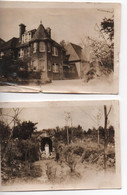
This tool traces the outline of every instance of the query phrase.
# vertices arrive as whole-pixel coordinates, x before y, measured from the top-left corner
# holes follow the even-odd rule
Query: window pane
[[[37,44],[38,43],[34,42],[33,47],[33,53],[35,53],[37,49]]]
[[[45,51],[45,43],[44,42],[40,42],[39,45],[39,51],[41,52]]]
[[[55,46],[55,55],[58,56],[58,50]]]

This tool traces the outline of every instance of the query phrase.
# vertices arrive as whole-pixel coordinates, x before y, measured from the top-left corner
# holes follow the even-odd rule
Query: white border
[[[10,194],[10,195],[14,194],[19,195],[24,194],[31,195],[35,194],[40,195],[51,195],[49,194],[56,195],[71,195],[69,194],[78,195],[83,195],[85,194],[90,195],[94,194],[95,195],[104,195],[108,193],[108,195],[126,195],[127,193],[127,118],[127,66],[127,0],[97,0],[99,1],[93,0],[85,0],[87,2],[106,2],[113,3],[118,2],[122,4],[121,17],[121,38],[120,63],[119,67],[120,66],[119,90],[119,95],[82,95],[84,94],[78,95],[66,95],[58,94],[60,95],[54,94],[50,95],[46,94],[36,94],[6,93],[0,93],[0,102],[9,101],[13,102],[16,101],[20,102],[21,101],[32,101],[53,100],[72,100],[70,99],[77,100],[95,100],[99,99],[102,100],[115,99],[119,99],[120,101],[120,115],[121,137],[121,157],[122,179],[122,189],[120,190],[95,190],[67,191],[56,191],[50,192],[52,191],[46,192],[23,192],[25,193],[19,192],[15,192],[6,193],[8,192],[0,193],[6,195]],[[79,1],[84,3],[84,0],[81,0]],[[59,0],[55,0],[55,2],[57,2],[61,0]],[[50,0],[50,2],[54,2],[53,0]],[[66,0],[64,0],[64,2],[69,2]],[[72,1],[79,2],[74,0]],[[5,1],[7,0],[2,0]]]

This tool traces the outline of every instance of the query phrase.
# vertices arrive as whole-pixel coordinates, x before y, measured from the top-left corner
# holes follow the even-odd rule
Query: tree
[[[67,146],[69,143],[69,129],[68,125],[71,119],[70,112],[65,112],[65,120],[67,124],[66,128],[67,136]]]
[[[18,117],[22,110],[22,109],[17,108],[13,108],[12,111],[15,113],[13,115],[5,114],[1,111],[1,113],[0,113],[3,118],[4,121],[4,117],[8,117],[12,119],[11,120],[8,125],[8,127],[12,124],[13,124],[13,128],[10,128],[10,131],[8,139],[6,142],[6,146],[4,150],[3,157],[1,161],[1,162],[4,161],[5,158],[8,151],[9,143],[11,141],[13,134],[13,130],[15,127],[15,125],[19,123],[19,121]]]
[[[60,45],[64,48],[65,48],[66,44],[65,40],[61,40],[63,41],[60,41]]]
[[[109,36],[108,38],[111,42],[113,40],[114,36],[114,19],[112,18],[104,18],[102,22],[101,23],[101,31],[105,33]]]
[[[28,121],[24,121],[18,124],[18,125],[14,127],[13,132],[13,138],[18,138],[20,140],[25,140],[31,138],[32,133],[36,130],[36,124],[38,123],[34,123],[30,121],[26,122]]]
[[[0,121],[0,142],[4,142],[8,140],[10,133],[10,129],[8,125],[7,124],[6,125],[4,121]]]
[[[88,48],[88,52],[90,63],[91,67],[92,66],[86,75],[86,76],[90,77],[90,79],[88,77],[88,81],[94,78],[99,75],[109,75],[114,69],[114,19],[112,15],[110,18],[104,18],[99,25],[97,23],[95,26],[95,30],[96,30],[98,34],[98,38],[92,37],[84,37],[81,39],[83,47],[86,48]],[[98,70],[98,73],[96,68],[95,66],[95,70],[93,64],[98,64],[100,69],[100,74]],[[98,63],[95,63],[96,62]]]
[[[108,116],[110,113],[112,106],[110,106],[110,108],[108,112],[107,111],[107,107],[108,106],[104,105],[104,129],[105,133],[104,140],[104,168],[106,171],[107,161],[107,152],[108,138],[107,130]]]
[[[91,57],[90,57],[92,61],[90,62],[97,60],[99,62],[100,66],[102,66],[106,68],[108,68],[112,70],[114,69],[114,45],[111,43],[109,43],[104,40],[98,40],[88,37],[89,41],[89,46],[91,49]],[[109,72],[110,74],[110,71]]]

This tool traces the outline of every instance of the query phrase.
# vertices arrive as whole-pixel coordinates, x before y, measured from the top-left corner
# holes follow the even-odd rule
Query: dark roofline
[[[21,26],[25,26],[25,27],[27,26],[22,23],[18,25]]]
[[[5,42],[1,37],[0,40],[4,42],[5,44]]]
[[[13,37],[13,38],[9,40],[2,45],[1,50],[12,49],[10,48],[15,48],[19,39],[20,38]]]
[[[70,42],[71,45],[73,46],[80,47],[78,48],[82,49],[82,47],[76,44]]]

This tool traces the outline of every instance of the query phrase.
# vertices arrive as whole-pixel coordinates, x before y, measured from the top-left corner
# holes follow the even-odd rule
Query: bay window
[[[40,52],[44,52],[45,50],[45,43],[44,42],[40,42],[39,45],[39,50]]]

